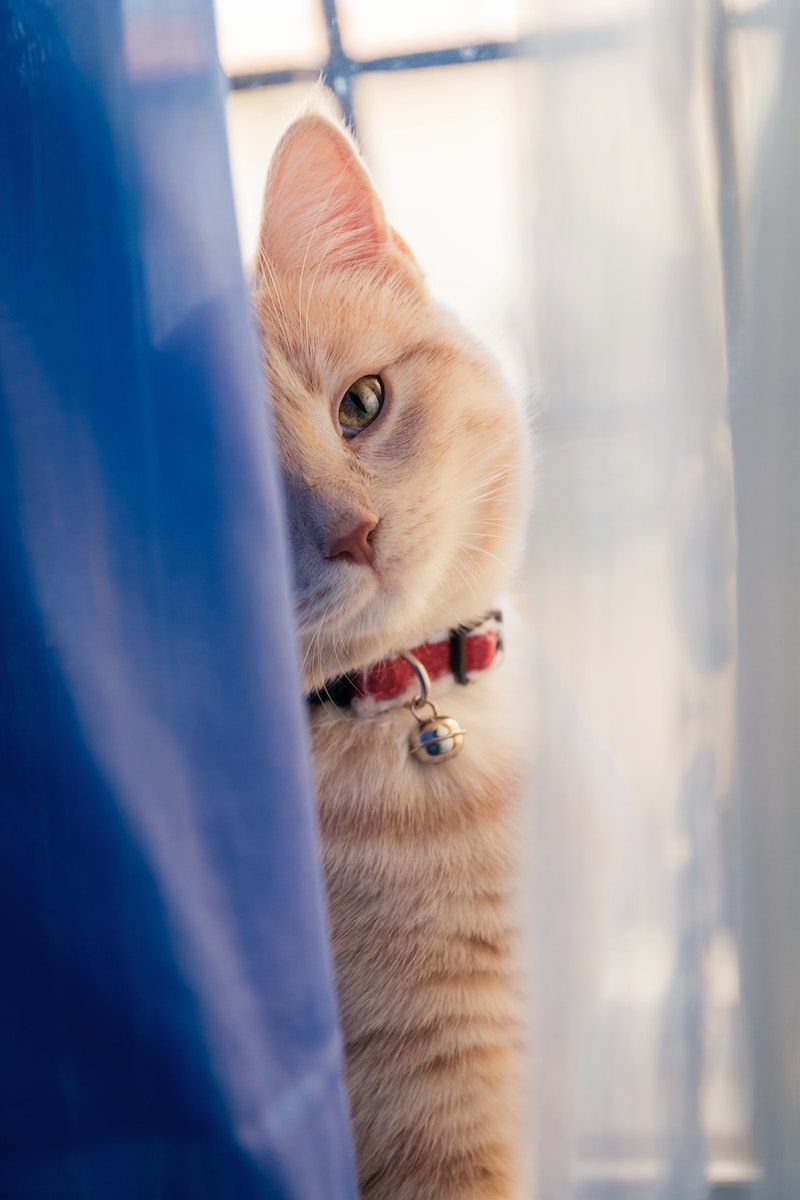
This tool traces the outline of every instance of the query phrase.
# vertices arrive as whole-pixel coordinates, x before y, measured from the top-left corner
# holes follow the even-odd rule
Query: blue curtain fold
[[[288,587],[278,486],[254,333],[236,238],[211,4],[205,0],[13,0],[0,8],[0,959],[0,1194],[4,1200],[350,1198],[355,1191]]]

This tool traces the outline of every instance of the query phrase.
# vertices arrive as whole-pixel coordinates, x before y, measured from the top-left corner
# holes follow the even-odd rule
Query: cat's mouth
[[[340,637],[342,630],[363,628],[382,618],[390,604],[392,592],[384,572],[375,562],[363,563],[344,556],[338,556],[334,559],[324,561],[325,571],[316,573],[306,586],[299,580],[296,589],[296,609],[301,628],[318,636],[325,631]]]
[[[327,678],[361,667],[395,649],[410,606],[408,591],[392,572],[376,561],[364,563],[340,555],[332,560],[324,562],[325,571],[317,574],[310,588],[297,588],[296,607],[303,659],[304,686],[309,690],[322,685]]]

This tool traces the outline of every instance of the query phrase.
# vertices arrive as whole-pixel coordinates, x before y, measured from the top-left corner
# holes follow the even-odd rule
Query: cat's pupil
[[[352,437],[374,421],[381,409],[384,397],[383,381],[378,376],[370,375],[362,377],[352,384],[342,399],[339,408],[339,423],[345,437]]]

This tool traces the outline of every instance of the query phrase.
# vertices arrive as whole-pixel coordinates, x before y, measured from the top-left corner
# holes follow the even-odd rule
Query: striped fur
[[[388,224],[368,175],[345,133],[316,111],[291,126],[276,152],[267,185],[255,303],[266,346],[266,366],[286,492],[305,690],[488,611],[508,587],[520,549],[526,502],[526,438],[522,419],[491,356],[431,299],[409,250]],[[414,722],[405,708],[363,720],[324,704],[310,714],[322,844],[361,1191],[365,1200],[508,1200],[521,1194],[519,1154],[521,1031],[514,911],[516,809],[528,730],[513,644],[505,662],[466,688],[454,688],[439,706],[468,730],[463,753],[451,762],[426,769],[408,756],[408,738]],[[338,402],[354,379],[379,373],[387,393],[379,419],[348,443],[337,426]],[[377,520],[374,567],[325,557],[326,543],[369,513]]]

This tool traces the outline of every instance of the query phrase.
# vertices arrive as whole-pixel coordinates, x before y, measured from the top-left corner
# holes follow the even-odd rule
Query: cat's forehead
[[[273,281],[256,292],[256,306],[265,340],[268,364],[271,374],[289,372],[315,389],[345,386],[360,375],[381,370],[387,366],[413,357],[428,339],[425,316],[428,306],[420,295],[409,295],[378,279],[355,278],[317,280],[305,285],[303,280]]]

